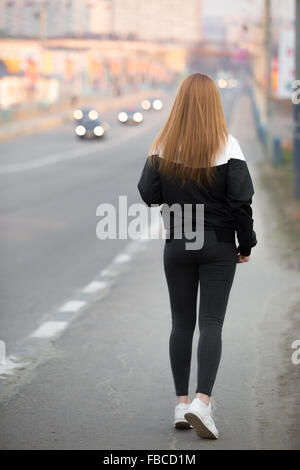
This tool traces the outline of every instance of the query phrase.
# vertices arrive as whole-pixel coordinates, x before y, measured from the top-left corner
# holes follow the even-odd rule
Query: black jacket
[[[228,145],[222,154],[218,157],[215,175],[215,181],[213,187],[204,184],[200,185],[191,182],[182,187],[174,181],[160,174],[158,168],[159,155],[152,155],[151,160],[147,158],[137,187],[143,200],[148,206],[166,203],[170,206],[175,203],[184,204],[204,204],[204,230],[215,230],[219,238],[225,240],[237,234],[239,252],[246,256],[250,255],[252,247],[257,244],[256,234],[253,228],[253,222],[251,205],[254,192],[252,180],[243,154],[237,140],[231,134],[228,139]]]

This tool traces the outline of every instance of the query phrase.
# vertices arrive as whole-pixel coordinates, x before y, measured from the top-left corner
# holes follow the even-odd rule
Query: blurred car
[[[142,109],[147,111],[152,109],[157,110],[161,110],[163,106],[162,100],[161,100],[157,98],[150,98],[142,100],[141,105]]]
[[[135,109],[128,109],[121,111],[118,115],[118,119],[121,124],[125,124],[136,125],[141,124],[143,120],[143,115],[139,110]]]
[[[98,138],[102,137],[103,138],[105,134],[108,129],[108,124],[104,121],[98,117],[99,118],[93,119],[89,119],[91,118],[85,116],[76,122],[75,133],[79,138]]]
[[[73,117],[75,121],[79,121],[83,119],[85,119],[96,120],[99,116],[98,112],[94,109],[90,107],[84,107],[76,109],[75,110],[73,113]]]
[[[234,77],[234,76],[231,72],[225,71],[219,71],[217,75],[216,82],[217,86],[221,89],[226,89],[226,88],[230,89],[237,88],[241,85],[238,79]]]

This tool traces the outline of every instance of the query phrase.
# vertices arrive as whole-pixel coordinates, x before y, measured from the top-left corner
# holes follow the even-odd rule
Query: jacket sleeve
[[[238,252],[245,256],[249,256],[252,248],[257,244],[256,234],[253,228],[252,208],[251,207],[254,190],[252,181],[246,161],[242,158],[231,158],[228,160],[227,175],[227,200],[231,209],[238,241]]]
[[[152,157],[151,161],[147,158],[140,178],[137,186],[142,199],[145,203],[149,206],[156,204],[161,205],[163,201],[162,202],[161,183],[160,176],[158,170],[158,163],[156,159]]]

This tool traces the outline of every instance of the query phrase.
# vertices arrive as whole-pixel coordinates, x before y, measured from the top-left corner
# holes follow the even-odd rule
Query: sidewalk
[[[300,278],[299,273],[282,264],[274,252],[274,242],[270,240],[278,223],[273,213],[269,195],[259,183],[259,164],[263,157],[255,135],[249,97],[242,97],[237,104],[232,117],[231,131],[240,141],[254,179],[255,194],[253,207],[258,244],[249,263],[238,267],[228,306],[223,335],[223,353],[214,393],[215,417],[221,436],[219,441],[200,440],[193,431],[177,431],[173,427],[174,388],[169,364],[168,345],[171,323],[168,293],[162,265],[163,240],[154,240],[140,244],[141,248],[128,263],[107,296],[95,300],[50,347],[42,362],[28,373],[22,385],[11,398],[0,405],[0,420],[2,424],[0,447],[6,449],[175,449],[197,450],[208,449],[288,449],[299,447],[299,420],[296,424],[298,367],[291,363],[291,344],[297,337],[294,321],[295,307],[300,300],[299,287]],[[195,330],[190,387],[190,396],[194,394],[196,383],[196,345],[199,332]]]
[[[20,136],[42,131],[60,126],[65,122],[70,122],[74,108],[82,106],[80,105],[75,105],[58,112],[50,112],[46,114],[42,111],[40,116],[29,119],[24,119],[16,121],[9,121],[6,123],[0,123],[0,142]],[[109,110],[133,105],[146,97],[164,97],[164,91],[157,89],[150,89],[115,97],[108,96],[99,98],[96,102],[93,98],[90,102],[86,100],[83,106],[92,106],[98,108],[100,113],[102,113]]]
[[[253,323],[254,331],[253,346],[256,350],[255,388],[256,392],[257,434],[258,441],[263,448],[300,448],[300,409],[299,390],[300,368],[292,363],[291,358],[293,352],[292,343],[299,338],[299,322],[300,296],[298,287],[300,282],[299,263],[299,254],[292,249],[300,244],[296,240],[296,228],[282,213],[282,201],[276,197],[274,185],[267,185],[264,175],[268,165],[254,130],[254,119],[249,100],[243,97],[236,109],[231,128],[231,132],[239,138],[254,181],[255,193],[253,200],[253,208],[255,224],[259,244],[255,247],[251,261],[256,265],[258,286],[256,291],[252,289],[253,277],[249,276],[249,289],[259,298],[257,320]]]

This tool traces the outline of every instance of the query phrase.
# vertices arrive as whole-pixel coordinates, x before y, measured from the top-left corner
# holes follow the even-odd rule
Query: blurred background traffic
[[[92,104],[99,106],[104,98],[121,96],[138,91],[144,91],[158,87],[162,90],[171,90],[186,73],[198,71],[209,74],[217,80],[220,89],[250,86],[253,98],[260,136],[265,139],[270,123],[270,114],[273,114],[272,137],[280,138],[287,155],[291,147],[292,131],[291,85],[295,77],[294,54],[295,32],[295,6],[293,0],[253,1],[242,0],[226,2],[226,7],[215,1],[189,0],[188,4],[180,0],[152,2],[117,0],[0,0],[0,120],[1,128],[0,139],[28,130],[53,125],[56,121],[52,118],[70,109],[69,117],[74,107]],[[28,119],[39,118],[42,122],[34,121],[30,125]],[[273,103],[274,110],[270,111],[270,99]]]

